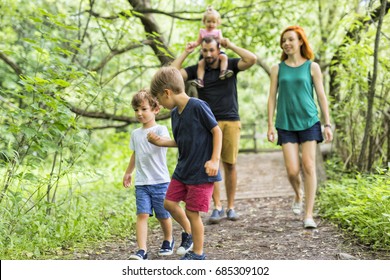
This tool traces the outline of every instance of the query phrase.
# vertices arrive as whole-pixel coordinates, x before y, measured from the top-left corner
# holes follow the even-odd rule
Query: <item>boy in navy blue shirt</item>
[[[179,151],[178,163],[173,174],[172,179],[167,191],[164,206],[183,229],[181,245],[176,252],[185,256],[181,259],[190,260],[202,260],[206,258],[203,251],[204,237],[204,227],[199,212],[208,212],[212,194],[214,182],[222,180],[219,170],[219,164],[222,142],[222,133],[214,116],[206,102],[198,99],[189,97],[185,92],[184,81],[179,70],[173,67],[163,67],[153,76],[150,91],[158,100],[160,104],[171,111],[172,130],[174,139],[165,138],[152,133],[148,134],[148,140],[157,146],[170,147],[178,147]],[[185,210],[179,205],[179,201],[184,201],[186,205]]]

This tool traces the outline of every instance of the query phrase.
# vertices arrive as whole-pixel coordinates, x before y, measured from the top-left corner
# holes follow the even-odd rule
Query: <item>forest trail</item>
[[[329,260],[340,259],[350,255],[358,259],[390,259],[390,252],[373,251],[366,247],[356,244],[353,239],[346,237],[342,231],[328,221],[315,217],[319,227],[313,230],[302,228],[302,217],[294,215],[291,210],[293,192],[287,180],[283,159],[283,155],[281,151],[268,152],[245,154],[239,154],[238,163],[238,186],[236,198],[236,209],[241,218],[235,222],[224,219],[218,224],[214,225],[207,224],[207,220],[212,210],[211,206],[209,213],[201,213],[205,226],[205,239],[204,250],[208,259],[213,260],[223,259],[232,260],[256,259],[271,260]],[[81,259],[126,260],[136,248],[136,242],[134,234],[127,239],[114,242],[101,244],[99,247],[77,256]],[[159,226],[149,230],[148,242],[149,259],[161,259],[176,260],[181,257],[175,254],[161,258],[157,253],[162,241],[162,235]],[[181,239],[181,229],[174,221],[174,234],[177,249]],[[221,192],[224,198],[224,189],[222,185]]]

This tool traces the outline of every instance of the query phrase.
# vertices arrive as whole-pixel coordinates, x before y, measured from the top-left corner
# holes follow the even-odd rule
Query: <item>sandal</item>
[[[204,88],[204,83],[202,79],[196,79],[192,81],[191,80],[191,85],[192,85],[198,88]]]
[[[232,70],[221,70],[220,72],[219,79],[224,80],[224,79],[232,77],[234,73]]]

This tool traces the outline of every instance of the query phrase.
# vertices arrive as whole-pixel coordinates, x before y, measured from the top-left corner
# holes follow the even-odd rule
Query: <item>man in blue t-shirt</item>
[[[237,75],[239,71],[243,71],[251,67],[256,61],[256,56],[248,50],[239,47],[232,43],[226,38],[222,39],[220,43],[212,37],[206,37],[202,39],[201,48],[201,52],[206,63],[204,81],[205,87],[198,89],[198,97],[208,103],[222,131],[223,135],[221,158],[224,170],[224,176],[227,199],[227,209],[226,213],[229,220],[237,220],[238,216],[234,209],[234,202],[237,183],[237,177],[236,164],[239,147],[240,131],[241,127],[237,94]],[[198,64],[182,69],[182,64],[189,54],[194,51],[194,47],[189,44],[181,55],[173,61],[172,66],[180,70],[184,80],[191,80],[197,78],[197,72]],[[219,78],[220,68],[220,44],[225,48],[231,50],[237,54],[240,58],[228,58],[228,69],[233,71],[233,77],[222,80]],[[225,213],[220,200],[220,196],[219,183],[215,183],[213,195],[214,209],[209,220],[210,223],[218,223]]]

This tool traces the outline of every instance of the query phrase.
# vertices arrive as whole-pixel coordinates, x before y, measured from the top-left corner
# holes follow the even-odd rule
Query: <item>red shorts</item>
[[[196,212],[208,212],[213,190],[214,182],[194,185],[188,185],[174,179],[172,179],[167,190],[165,199],[171,201],[177,202],[184,201],[186,204],[186,209]]]

